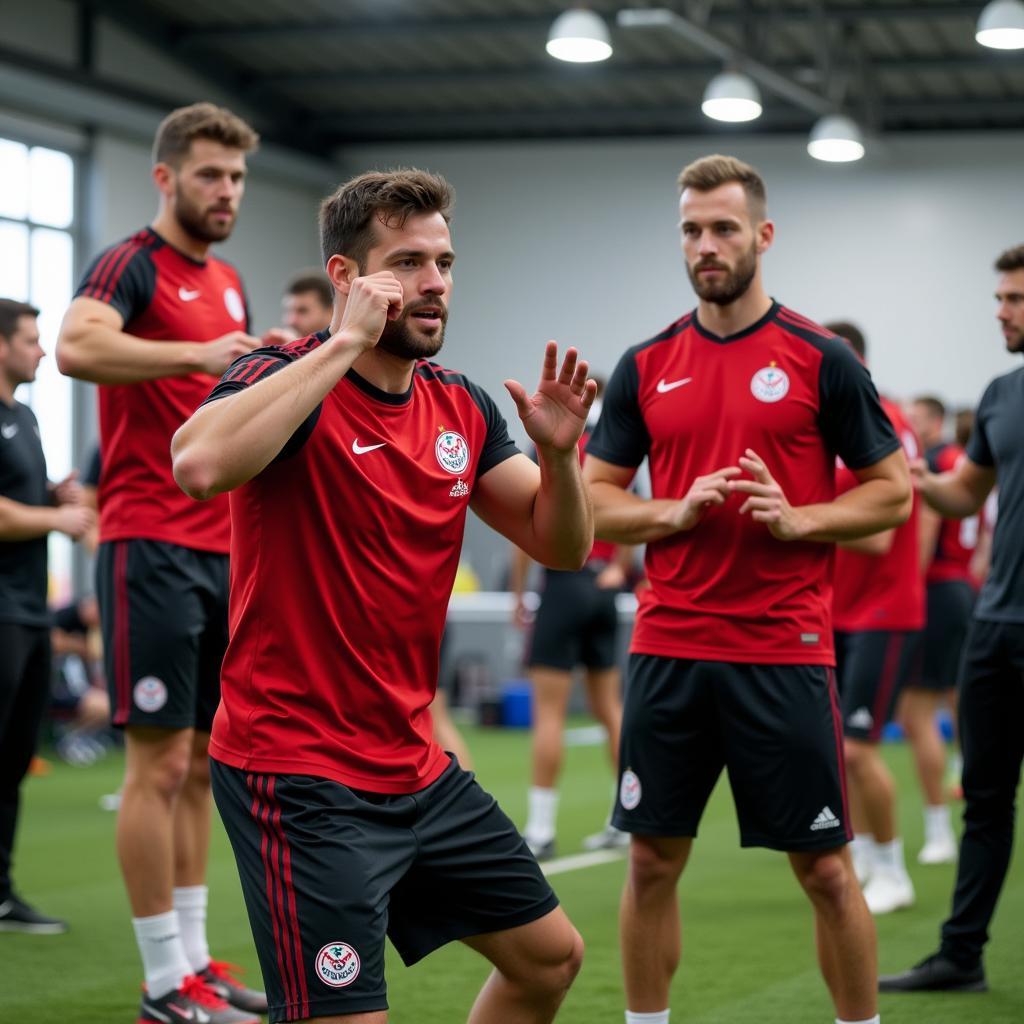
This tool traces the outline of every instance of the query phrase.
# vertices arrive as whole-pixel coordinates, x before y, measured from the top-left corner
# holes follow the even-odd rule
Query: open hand
[[[729,490],[749,495],[739,510],[740,514],[750,514],[755,521],[765,523],[773,536],[784,541],[799,539],[804,535],[799,511],[790,505],[780,485],[775,481],[761,457],[752,449],[748,448],[739,460],[740,467],[752,476],[752,480],[731,480]]]
[[[742,472],[738,466],[722,467],[711,473],[695,478],[688,492],[677,504],[671,524],[679,531],[687,531],[692,529],[699,523],[709,506],[722,506],[730,495],[730,480]]]
[[[515,403],[527,434],[538,448],[545,448],[564,453],[574,451],[585,426],[588,414],[596,395],[597,385],[595,381],[587,378],[588,366],[586,361],[578,359],[577,349],[568,348],[560,372],[557,366],[557,344],[550,340],[546,346],[541,378],[537,391],[532,397],[528,396],[524,387],[517,381],[507,379],[504,384]]]

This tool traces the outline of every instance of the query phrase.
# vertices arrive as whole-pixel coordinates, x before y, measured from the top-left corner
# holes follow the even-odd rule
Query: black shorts
[[[236,857],[273,1022],[387,1009],[383,940],[387,934],[406,964],[412,964],[447,942],[524,925],[550,913],[559,904],[531,853],[496,801],[453,761],[438,780],[420,792],[408,795],[381,795],[352,790],[334,781],[309,776],[252,774],[212,761],[213,793]]]
[[[886,723],[891,719],[899,693],[904,686],[917,686],[921,677],[921,664],[923,652],[923,631],[866,630],[855,632],[835,632],[838,684],[842,709],[844,736],[877,743]]]
[[[209,731],[219,701],[221,665],[228,640],[228,556],[158,541],[134,539],[102,543],[97,552],[97,591],[101,613],[105,666],[111,698],[113,724]]]
[[[924,635],[923,665],[920,686],[931,690],[942,691],[954,688],[957,684],[964,643],[976,599],[976,590],[966,581],[953,580],[929,584],[927,588],[927,622]]]
[[[589,567],[577,572],[546,571],[544,586],[534,624],[528,666],[542,666],[570,671],[578,665],[594,669],[608,669],[616,664],[618,617],[615,601],[618,589],[598,588],[595,583],[597,572]]]
[[[739,821],[742,845],[796,851],[836,847],[853,838],[848,816],[840,718],[832,670],[826,666],[745,664],[686,660],[634,653],[630,658],[623,715],[619,791],[612,821],[615,826],[637,835],[695,837],[700,818],[723,767],[727,769]]]

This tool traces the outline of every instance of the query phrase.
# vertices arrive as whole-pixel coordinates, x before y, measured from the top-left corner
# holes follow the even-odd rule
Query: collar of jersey
[[[415,373],[409,387],[405,393],[393,393],[387,392],[377,387],[350,368],[344,377],[365,394],[376,401],[392,406],[402,406],[408,404],[412,397],[415,383]]]
[[[191,264],[198,267],[205,267],[207,264],[207,260],[198,260],[190,256],[177,248],[150,226],[145,229],[158,241],[160,246],[164,246],[173,252],[182,259]]]
[[[757,321],[743,330],[725,337],[717,335],[703,327],[699,320],[698,311],[694,310],[692,321],[695,330],[702,336],[709,340],[719,344],[725,344],[742,339],[759,330],[775,317],[780,307],[779,303],[773,299],[769,310]]]

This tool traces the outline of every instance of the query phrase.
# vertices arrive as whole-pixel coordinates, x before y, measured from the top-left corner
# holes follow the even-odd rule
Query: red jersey
[[[827,502],[833,499],[835,454],[857,468],[872,465],[900,447],[866,370],[842,341],[823,328],[774,302],[764,317],[744,331],[723,339],[710,333],[691,312],[651,340],[628,350],[617,366],[606,393],[601,419],[587,449],[591,455],[620,466],[635,467],[648,457],[653,499],[683,499],[696,477],[736,463],[748,446],[758,453],[793,505]],[[634,652],[680,658],[773,664],[834,664],[831,622],[833,544],[776,541],[764,524],[738,512],[746,496],[736,493],[721,506],[708,508],[696,528],[647,544],[645,561],[650,587],[641,593],[631,648]]]
[[[924,627],[926,614],[924,580],[920,569],[918,527],[920,497],[915,492],[911,515],[907,521],[895,529],[891,548],[884,556],[873,556],[839,548],[836,556],[833,611],[833,624],[836,631],[857,632],[869,630],[917,630]],[[920,444],[898,405],[883,397],[882,404],[896,431],[908,460],[918,457]],[[841,465],[836,470],[836,493],[842,493],[857,485],[858,481],[849,469]]]
[[[170,445],[173,434],[210,393],[211,377],[198,373],[121,385],[98,386],[100,440],[103,462],[99,491],[100,541],[140,538],[170,542],[196,549],[224,553],[229,549],[230,522],[226,494],[203,504],[193,501],[179,489],[172,476]],[[242,283],[234,267],[214,257],[198,262],[175,249],[148,227],[130,238],[101,252],[89,269],[75,294],[108,303],[123,316],[125,333],[155,341],[211,341],[232,331],[248,329],[248,316]]]
[[[926,575],[926,584],[954,581],[964,581],[977,588],[978,582],[971,573],[970,564],[978,540],[983,514],[979,513],[961,520],[942,518],[934,554]],[[930,470],[935,473],[942,473],[953,470],[966,455],[961,447],[953,443],[940,443],[926,453],[926,459]]]
[[[436,689],[439,646],[462,543],[466,515],[478,478],[517,452],[493,400],[464,377],[421,360],[406,394],[387,394],[349,370],[273,462],[255,478],[230,493],[232,517],[230,639],[222,670],[222,696],[213,727],[210,752],[216,759],[243,770],[322,776],[359,789],[384,793],[411,793],[428,786],[448,765],[447,755],[433,739],[429,707]],[[210,399],[250,386],[324,343],[327,331],[284,347],[257,350],[231,366]]]

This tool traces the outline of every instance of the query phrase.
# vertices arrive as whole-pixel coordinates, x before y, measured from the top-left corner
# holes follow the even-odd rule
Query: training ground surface
[[[55,761],[51,775],[26,782],[15,877],[23,894],[45,912],[70,919],[71,933],[58,937],[0,934],[0,1021],[4,1024],[134,1024],[141,974],[114,852],[115,815],[98,809],[98,798],[118,786],[122,760],[114,756],[90,768],[72,768]],[[729,791],[723,783],[715,793],[680,890],[684,927],[684,960],[672,991],[672,1024],[832,1023],[834,1015],[814,962],[810,913],[782,855],[760,850],[740,851]],[[1024,1019],[1024,865],[1018,854],[1003,893],[986,961],[992,993],[984,995],[886,996],[880,1001],[884,1024],[1020,1024]],[[561,1024],[619,1024],[623,1019],[616,916],[625,863],[618,861],[556,875],[551,881],[588,946],[584,967],[559,1016]],[[881,970],[900,970],[934,950],[939,922],[948,910],[954,867],[920,868],[913,859],[921,843],[920,801],[905,746],[884,748],[902,787],[900,813],[918,898],[916,907],[878,920]],[[391,1024],[460,1024],[488,970],[468,949],[454,944],[407,971],[389,949]],[[567,752],[560,817],[560,855],[578,853],[582,836],[601,825],[610,793],[609,776],[599,747],[571,747]],[[259,978],[232,858],[218,821],[211,853],[210,943],[216,957],[245,965],[250,984]],[[518,823],[524,821],[528,750],[526,732],[468,731],[480,778]]]

